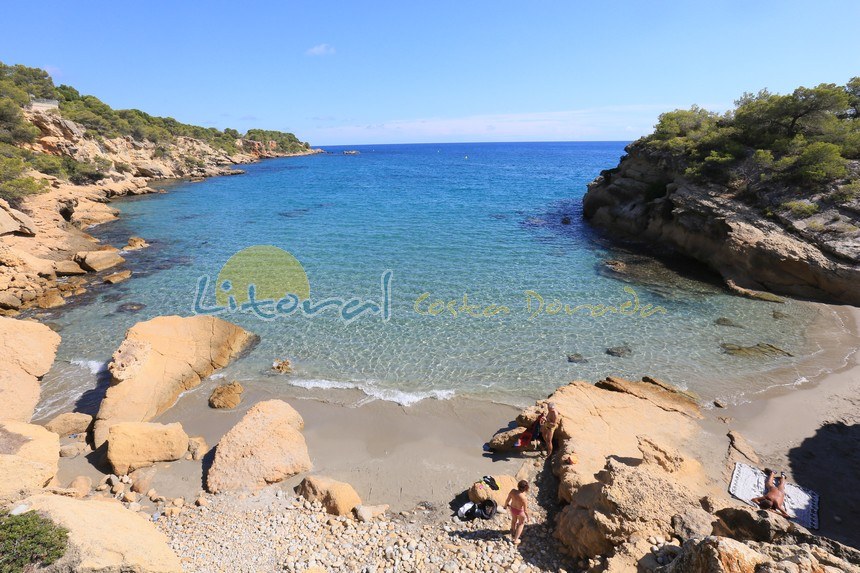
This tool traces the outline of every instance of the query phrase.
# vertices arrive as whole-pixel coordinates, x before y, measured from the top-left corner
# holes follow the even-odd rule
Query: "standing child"
[[[504,506],[505,509],[509,509],[511,514],[511,533],[513,542],[516,546],[520,544],[520,537],[525,523],[528,518],[528,501],[526,495],[529,489],[529,484],[525,479],[518,482],[517,488],[510,491]]]

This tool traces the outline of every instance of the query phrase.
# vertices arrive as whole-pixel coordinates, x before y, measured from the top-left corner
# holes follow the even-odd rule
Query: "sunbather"
[[[767,478],[765,495],[754,498],[750,501],[764,510],[770,510],[778,513],[784,517],[789,519],[792,517],[786,512],[784,503],[785,497],[785,488],[787,480],[784,471],[781,475],[778,485],[775,482],[775,473],[771,470],[767,468],[766,473]]]

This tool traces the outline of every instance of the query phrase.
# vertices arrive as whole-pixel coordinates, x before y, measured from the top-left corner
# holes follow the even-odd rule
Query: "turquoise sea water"
[[[246,175],[173,185],[167,193],[116,202],[122,217],[93,231],[107,242],[121,247],[132,234],[147,238],[152,247],[125,255],[135,276],[122,285],[95,288],[80,302],[48,318],[61,326],[63,339],[56,366],[43,383],[42,415],[72,406],[79,395],[96,387],[99,369],[135,322],[164,314],[191,315],[199,276],[214,282],[223,264],[236,252],[252,245],[273,245],[289,251],[301,262],[309,279],[312,301],[329,297],[381,301],[380,278],[386,270],[392,271],[389,321],[369,314],[346,324],[333,310],[310,318],[296,314],[265,322],[249,312],[222,316],[260,335],[262,341],[248,356],[228,367],[224,375],[242,380],[264,379],[266,383],[329,388],[359,387],[370,396],[410,403],[423,397],[468,394],[513,402],[541,397],[571,379],[595,380],[608,375],[655,375],[699,392],[704,397],[733,397],[780,382],[767,374],[816,350],[805,347],[802,332],[815,313],[809,306],[790,302],[777,308],[788,316],[775,320],[773,304],[730,296],[718,286],[662,271],[624,281],[607,269],[604,261],[621,256],[604,245],[581,219],[581,200],[588,182],[620,159],[624,143],[571,143],[401,145],[357,147],[361,155],[342,155],[343,148],[330,148],[331,154],[270,160],[244,167]],[[724,342],[738,344],[773,343],[797,355],[793,358],[743,359],[726,356],[719,346]],[[567,315],[563,305],[619,305],[634,298],[628,287],[641,302],[665,309],[650,316],[630,312],[592,316],[586,308]],[[488,317],[445,311],[435,317],[424,314],[433,300],[458,310],[465,294],[479,315],[488,304],[510,309]],[[267,377],[273,359],[290,358],[297,370],[293,377]],[[628,357],[608,356],[607,347],[629,346]],[[727,317],[744,328],[715,325],[718,317]],[[572,364],[566,356],[580,353],[588,361]],[[546,307],[537,315],[537,298],[526,290],[542,296]],[[126,310],[128,302],[146,305],[136,313]],[[762,375],[751,388],[749,374]],[[215,303],[211,285],[205,302]]]

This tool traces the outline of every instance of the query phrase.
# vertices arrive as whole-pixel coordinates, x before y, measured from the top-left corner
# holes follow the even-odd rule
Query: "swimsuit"
[[[523,514],[524,510],[510,506],[509,509],[511,513],[512,516],[518,516]]]

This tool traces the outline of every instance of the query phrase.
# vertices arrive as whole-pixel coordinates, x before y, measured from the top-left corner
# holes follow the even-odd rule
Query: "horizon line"
[[[497,144],[550,143],[631,143],[641,138],[628,139],[586,140],[527,140],[505,141],[473,141],[407,142],[364,143],[334,144],[311,144],[311,148],[363,146],[379,146],[402,145],[472,145]]]

